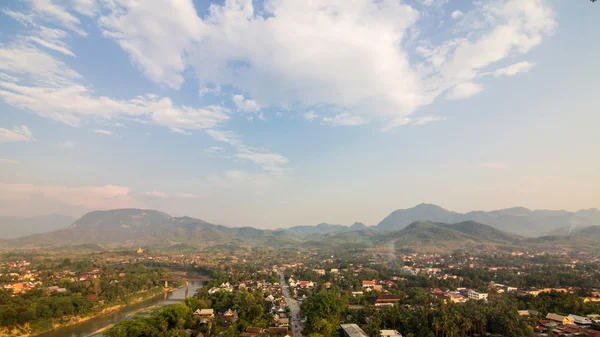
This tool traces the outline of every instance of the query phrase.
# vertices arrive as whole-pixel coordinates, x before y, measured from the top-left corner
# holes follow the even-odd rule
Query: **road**
[[[294,337],[303,337],[302,333],[302,326],[300,320],[300,305],[291,295],[290,289],[288,284],[284,277],[283,273],[280,272],[279,275],[280,276],[283,293],[287,305],[290,309],[290,328],[292,331]]]

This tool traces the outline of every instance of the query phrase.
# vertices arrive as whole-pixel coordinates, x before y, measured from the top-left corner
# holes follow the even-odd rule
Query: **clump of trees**
[[[13,296],[11,292],[0,287],[0,326],[9,329],[28,324],[33,331],[42,331],[51,328],[53,323],[76,316],[87,316],[105,307],[120,303],[125,303],[138,293],[153,289],[160,289],[161,284],[160,279],[168,273],[163,268],[150,268],[140,265],[121,267],[117,273],[114,267],[103,266],[97,278],[90,278],[84,281],[78,281],[72,282],[67,278],[59,280],[56,285],[67,288],[65,293],[50,292],[45,288],[41,287]],[[86,270],[92,269],[89,265]]]

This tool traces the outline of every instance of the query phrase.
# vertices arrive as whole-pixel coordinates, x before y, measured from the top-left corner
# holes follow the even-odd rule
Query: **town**
[[[168,287],[184,286],[183,280],[193,275],[205,275],[207,279],[199,290],[181,302],[123,321],[104,332],[106,336],[179,336],[240,336],[247,337],[270,336],[371,336],[600,336],[600,259],[591,253],[555,254],[536,252],[485,253],[457,251],[452,254],[398,253],[392,255],[373,250],[350,250],[333,252],[328,250],[279,250],[259,249],[252,251],[205,250],[201,252],[139,250],[94,252],[67,259],[55,254],[4,255],[0,263],[1,298],[0,321],[5,335],[27,335],[74,323],[85,317],[91,317],[112,307],[138,301],[166,292],[164,280],[172,280]]]

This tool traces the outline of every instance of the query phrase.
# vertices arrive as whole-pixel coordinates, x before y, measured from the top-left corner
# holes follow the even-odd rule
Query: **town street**
[[[292,296],[286,279],[285,281],[284,275],[281,271],[279,274],[281,280],[281,284],[286,303],[291,310],[290,315],[290,328],[292,331],[294,337],[303,337],[302,333],[302,329],[300,313],[300,306],[298,302]]]

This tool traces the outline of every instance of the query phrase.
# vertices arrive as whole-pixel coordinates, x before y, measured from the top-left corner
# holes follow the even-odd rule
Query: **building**
[[[546,317],[547,320],[549,320],[563,324],[568,324],[572,325],[576,323],[575,322],[574,319],[568,316],[564,316],[552,313],[548,313]]]
[[[571,314],[567,316],[572,319],[577,325],[581,325],[588,326],[592,324],[592,320],[590,318],[576,315]]]
[[[375,303],[375,307],[380,307],[393,306],[400,301],[401,301],[401,298],[395,295],[386,294],[382,294],[380,295],[379,295]]]
[[[468,294],[468,298],[472,300],[486,300],[486,302],[488,298],[488,294],[486,293],[481,293],[474,290],[469,290]]]
[[[398,331],[394,330],[381,330],[380,332],[380,336],[383,337],[402,337],[402,336]]]
[[[341,324],[340,326],[343,331],[344,337],[368,337],[368,336],[358,325],[354,324]]]
[[[199,316],[201,324],[202,323],[206,323],[214,318],[214,309],[198,309],[192,314],[198,316]]]

